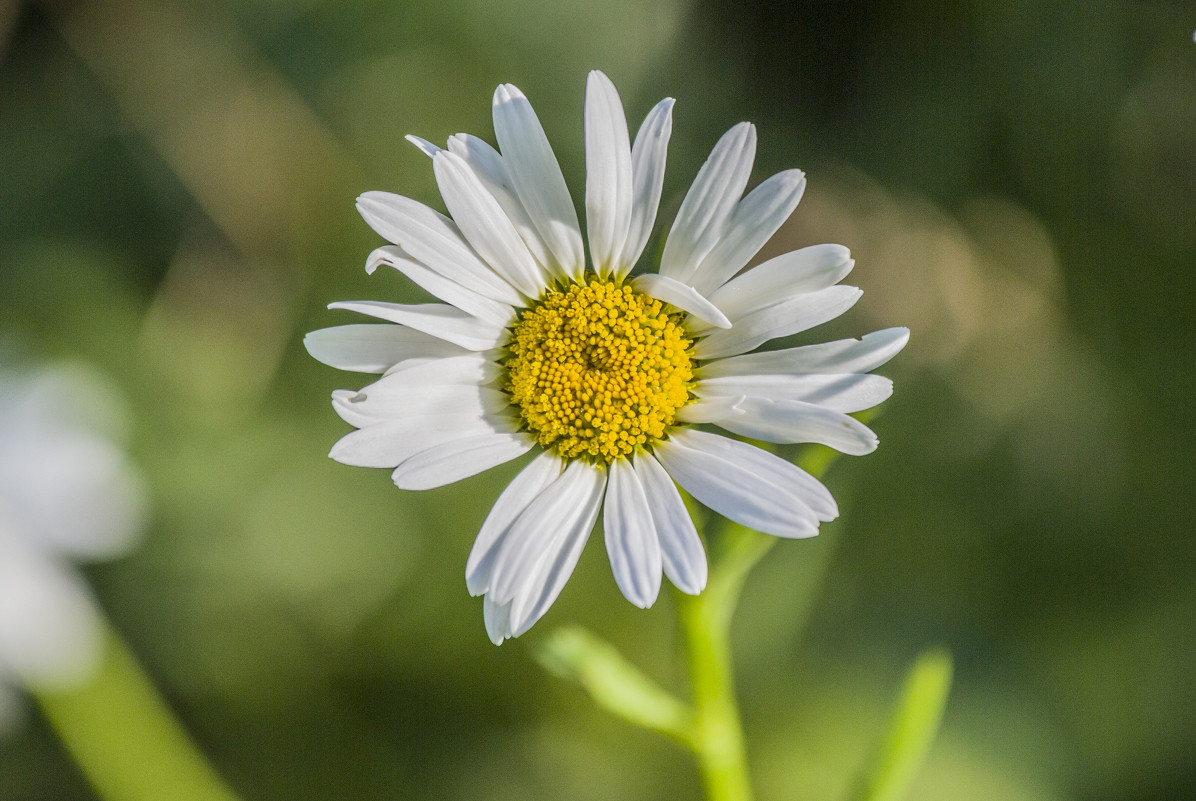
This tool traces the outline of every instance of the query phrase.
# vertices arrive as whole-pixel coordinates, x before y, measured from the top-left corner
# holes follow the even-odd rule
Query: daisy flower
[[[0,696],[12,694],[2,686],[7,683],[38,688],[64,688],[86,680],[99,656],[100,632],[98,613],[86,585],[70,564],[75,561],[111,558],[129,550],[141,527],[146,504],[143,484],[118,446],[102,432],[118,409],[100,377],[80,368],[59,365],[36,371],[0,370]]]
[[[584,101],[588,265],[575,206],[545,132],[526,97],[511,84],[496,89],[492,113],[498,149],[469,134],[454,134],[443,148],[413,136],[407,138],[428,155],[449,217],[402,195],[368,191],[356,204],[365,221],[389,243],[369,255],[366,272],[391,266],[444,303],[406,305],[368,300],[330,304],[386,322],[323,328],[304,341],[313,357],[336,368],[383,375],[363,389],[334,391],[333,407],[356,430],[335,443],[330,456],[348,465],[391,468],[398,487],[418,491],[454,482],[534,451],[536,455],[496,499],[465,565],[467,588],[484,599],[485,626],[495,644],[525,632],[548,610],[566,583],[600,513],[614,580],[627,599],[643,609],[655,602],[664,573],[683,593],[699,594],[708,579],[705,550],[676,485],[714,511],[750,528],[782,537],[809,537],[839,512],[825,486],[790,462],[748,443],[697,427],[708,423],[734,435],[776,443],[821,443],[853,455],[874,450],[876,435],[848,414],[876,405],[891,395],[891,381],[868,373],[902,349],[909,331],[897,327],[852,340],[752,353],[770,340],[798,333],[838,316],[856,303],[861,290],[837,284],[854,266],[846,247],[826,244],[787,253],[739,274],[797,206],[806,182],[799,169],[773,175],[744,196],[755,156],[756,128],[743,122],[724,134],[697,175],[664,242],[658,271],[631,276],[652,234],[661,194],[674,100],[664,99],[649,112],[632,143],[618,92],[604,73],[590,73]]]

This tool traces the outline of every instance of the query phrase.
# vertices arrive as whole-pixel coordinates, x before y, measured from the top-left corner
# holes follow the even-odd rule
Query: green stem
[[[584,630],[573,628],[557,630],[537,648],[537,658],[547,670],[580,684],[600,706],[634,724],[663,733],[683,743],[695,754],[709,801],[749,801],[753,798],[733,677],[730,626],[747,575],[778,540],[724,519],[710,516],[718,530],[709,533],[710,574],[706,589],[698,597],[677,593],[677,605],[692,685],[693,702],[691,706],[668,693],[620,655],[616,649]],[[813,476],[821,476],[838,455],[832,450],[819,446],[806,449],[800,462]],[[830,557],[824,556],[815,578],[820,577]],[[806,606],[814,594],[807,593]]]
[[[740,718],[735,700],[729,650],[728,631],[716,631],[711,621],[716,615],[703,600],[704,596],[681,600],[681,615],[693,687],[695,714],[691,736],[691,745],[697,758],[708,801],[751,801],[752,797]]]
[[[774,539],[745,529],[724,540],[725,547],[716,560],[708,588],[699,596],[678,595],[678,608],[688,660],[694,700],[694,715],[690,743],[697,759],[709,801],[750,801],[753,797],[749,776],[742,727],[735,694],[730,635],[730,624],[744,580],[750,570],[772,546]]]
[[[696,756],[709,801],[750,801],[753,797],[747,763],[744,737],[735,693],[730,632],[732,619],[745,581],[752,568],[773,548],[777,539],[718,517],[720,530],[709,535],[711,567],[708,587],[698,596],[678,595],[678,610],[686,648],[694,700],[693,724],[688,743]],[[813,476],[820,477],[839,455],[828,448],[810,447],[804,453],[801,463]]]
[[[73,691],[42,691],[35,693],[45,717],[103,801],[236,801],[236,795],[228,789],[192,743],[182,727],[115,631],[105,631],[103,662],[96,676],[85,686]]]

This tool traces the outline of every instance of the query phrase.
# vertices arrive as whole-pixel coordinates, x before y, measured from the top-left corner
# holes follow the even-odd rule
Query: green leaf
[[[558,676],[579,683],[598,705],[634,724],[688,742],[692,728],[693,712],[689,707],[662,688],[625,659],[613,646],[580,627],[565,627],[555,631],[537,645],[535,656],[543,667]]]
[[[885,738],[859,792],[853,796],[860,801],[901,801],[921,767],[937,734],[950,690],[953,672],[951,654],[943,648],[922,652],[908,673],[893,712]]]

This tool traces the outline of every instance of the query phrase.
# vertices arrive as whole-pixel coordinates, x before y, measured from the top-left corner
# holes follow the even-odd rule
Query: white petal
[[[816,534],[819,520],[830,520],[837,516],[837,507],[826,488],[799,468],[772,454],[737,440],[694,430],[675,430],[670,439],[656,444],[655,454],[672,478],[703,504],[734,521],[763,532],[786,537],[808,537]]]
[[[431,157],[443,149],[425,139],[414,135],[408,135],[404,138],[416,147],[427,156]]]
[[[367,259],[366,270],[370,275],[381,265],[392,267],[434,296],[472,315],[504,327],[513,321],[514,312],[511,306],[488,298],[461,285],[411,258],[399,246],[387,245],[375,249]]]
[[[474,135],[463,133],[459,133],[449,137],[447,149],[464,160],[473,167],[480,180],[490,188],[497,199],[502,194],[518,200],[509,172],[500,154],[486,141]],[[493,192],[496,187],[500,192]]]
[[[683,423],[695,424],[712,423],[743,413],[738,404],[746,397],[720,396],[711,396],[692,400],[679,410],[676,415],[676,421]]]
[[[504,352],[503,348],[498,348],[481,351],[471,351],[457,347],[456,351],[445,356],[415,356],[403,360],[388,368],[382,375],[387,375],[438,361],[447,358],[457,358],[461,356],[474,356],[497,364],[502,357]]]
[[[533,578],[511,602],[509,628],[512,637],[517,637],[527,632],[548,610],[562,591],[573,571],[587,542],[596,520],[601,497],[601,490],[583,510],[587,516],[579,523],[568,529],[560,539],[538,564]]]
[[[659,593],[662,575],[662,558],[660,545],[645,491],[631,463],[625,459],[616,459],[609,465],[609,476],[603,514],[606,548],[615,580],[626,599],[640,608],[649,608],[655,601]]]
[[[455,307],[443,304],[422,304],[408,305],[387,303],[378,301],[354,301],[331,303],[327,308],[354,311],[415,329],[455,344],[471,351],[485,351],[505,344],[510,333],[501,325],[475,317]]]
[[[814,404],[797,401],[738,397],[736,405],[737,412],[712,422],[733,433],[746,437],[776,443],[819,443],[851,455],[864,455],[876,449],[878,442],[876,435],[866,426],[848,415]]]
[[[334,410],[344,421],[357,428],[362,428],[375,425],[393,418],[384,418],[378,415],[363,414],[355,406],[354,398],[360,397],[364,399],[368,397],[352,390],[340,389],[332,391],[332,403]],[[480,410],[475,416],[481,417]]]
[[[0,679],[7,673],[35,689],[75,689],[94,672],[100,654],[99,619],[87,587],[77,575],[27,542],[0,529]]]
[[[904,347],[909,337],[909,328],[896,327],[871,333],[859,339],[849,339],[721,359],[701,366],[697,375],[703,378],[765,374],[862,373],[868,372],[886,363]]]
[[[478,387],[443,385],[439,386],[424,386],[415,390],[387,388],[367,388],[357,392],[350,390],[335,390],[332,397],[334,409],[346,422],[358,427],[372,426],[414,415],[445,414],[469,415],[478,418],[506,415],[512,416],[509,409],[509,395],[497,389]]]
[[[748,123],[740,123],[724,134],[699,172],[680,209],[666,241],[659,272],[682,282],[688,282],[701,262],[723,235],[750,176],[755,153],[756,137],[755,127]]]
[[[533,572],[511,601],[509,627],[513,636],[520,636],[545,614],[560,593],[576,565],[596,521],[606,482],[606,471],[579,461],[570,466],[585,473],[572,495],[573,509],[556,539],[536,563]],[[531,509],[524,516],[530,515]]]
[[[799,333],[835,318],[850,308],[862,294],[858,288],[846,286],[833,286],[824,290],[791,298],[733,321],[734,325],[730,330],[720,330],[697,342],[694,347],[694,357],[704,361],[745,353],[772,339]]]
[[[333,393],[334,409],[345,419],[356,426],[369,425],[411,414],[444,413],[464,413],[491,415],[505,412],[510,397],[498,389],[498,383],[504,372],[499,364],[482,354],[466,352],[465,355],[429,360],[407,360],[394,366],[380,379],[358,391],[338,390]]]
[[[526,300],[518,291],[486,265],[466,241],[456,223],[427,206],[405,197],[384,192],[367,192],[357,199],[357,209],[367,223],[382,237],[399,246],[412,257],[448,278],[491,299],[513,306],[525,305]]]
[[[483,609],[484,623],[489,637],[495,645],[501,645],[504,640],[510,636],[509,618],[510,604],[497,604],[487,596],[483,601]]]
[[[580,460],[568,463],[562,474],[536,497],[512,524],[493,556],[489,596],[499,603],[508,603],[533,579],[537,565],[569,529],[579,527],[584,520],[584,507],[595,492],[600,493],[605,481],[605,472]]]
[[[575,209],[559,165],[541,125],[526,97],[514,86],[507,84],[498,86],[493,99],[493,115],[496,138],[519,197],[540,234],[560,265],[573,280],[581,280],[584,268],[584,251]]]
[[[891,396],[893,389],[892,381],[880,375],[866,374],[811,374],[781,375],[752,375],[702,379],[694,383],[693,392],[699,397],[726,396],[742,396],[780,400],[790,400],[816,404],[838,412],[850,413],[873,407]]]
[[[459,346],[405,326],[386,324],[354,324],[321,329],[308,333],[304,339],[304,345],[312,357],[325,364],[338,369],[367,373],[382,373],[399,362],[413,358],[433,358],[460,355],[470,352]]]
[[[503,367],[483,353],[467,352],[460,355],[419,363],[408,361],[402,362],[387,372],[385,376],[364,388],[362,392],[392,391],[397,390],[401,392],[423,391],[431,385],[481,386],[495,384],[503,373]]]
[[[704,547],[681,497],[672,480],[658,462],[649,454],[642,452],[634,456],[633,465],[645,492],[659,538],[664,572],[676,587],[687,594],[696,595],[704,589],[707,583],[708,569]]]
[[[722,238],[702,261],[693,275],[693,284],[707,296],[738,273],[759,251],[789,217],[798,204],[806,186],[805,175],[799,170],[793,169],[772,176],[760,184],[739,203]]]
[[[448,150],[464,159],[474,170],[479,179],[500,205],[538,263],[546,267],[553,276],[561,280],[568,280],[568,275],[561,268],[536,228],[516,191],[508,169],[501,155],[485,141],[475,136],[460,133],[448,138]]]
[[[674,102],[673,98],[666,98],[658,103],[648,114],[637,134],[632,150],[633,193],[631,214],[627,235],[618,264],[617,277],[624,277],[639,259],[652,233],[660,201],[666,164],[667,148],[671,133],[672,121],[671,113]]]
[[[458,350],[455,355],[432,359],[406,359],[389,368],[385,375],[355,393],[346,389],[336,392],[350,392],[354,403],[360,404],[385,398],[401,397],[416,398],[427,392],[442,388],[458,392],[462,388],[495,387],[503,369],[486,353]]]
[[[22,413],[12,402],[4,404],[4,419],[0,419],[0,536],[19,536],[42,551],[87,559],[110,558],[127,552],[139,536],[147,511],[147,493],[139,474],[130,466],[123,450],[104,437],[43,405]],[[27,385],[16,390],[25,396],[15,400],[21,404],[53,402],[64,404],[73,401],[82,407],[90,400],[100,404],[99,390],[84,383],[82,374],[75,381],[63,374],[60,390],[77,393],[62,399],[36,398],[37,389]],[[54,380],[47,372],[33,378],[30,383]],[[0,374],[0,381],[7,385],[12,376]],[[93,393],[91,397],[78,397],[84,389]],[[78,407],[75,414],[87,413]],[[12,385],[0,387],[1,393]]]
[[[847,248],[839,245],[818,245],[787,253],[760,264],[709,294],[711,300],[724,310],[730,319],[735,320],[785,299],[825,289],[832,286],[848,274],[854,265]]]
[[[596,70],[590,72],[587,80],[584,111],[584,123],[586,170],[586,200],[587,226],[592,264],[598,275],[604,277],[622,266],[619,261],[630,223],[633,198],[633,181],[631,146],[623,107],[615,86],[605,74]]]
[[[529,298],[537,298],[547,285],[546,275],[531,253],[496,199],[484,186],[471,167],[460,157],[448,151],[442,151],[433,158],[434,171],[444,202],[466,238],[495,272]]]
[[[510,530],[512,524],[534,499],[560,476],[564,468],[564,462],[552,452],[545,451],[530,462],[503,491],[491,509],[476,538],[466,565],[466,584],[471,595],[481,595],[490,589],[491,566],[496,549]]]
[[[501,431],[458,439],[433,446],[403,461],[392,474],[393,481],[399,488],[409,490],[424,490],[446,485],[474,475],[521,456],[534,446],[535,439],[523,432]]]
[[[731,327],[731,323],[722,312],[692,287],[663,275],[655,274],[645,274],[637,277],[631,281],[631,285],[635,290],[669,304],[719,328],[727,329]]]
[[[341,438],[333,447],[329,455],[336,461],[348,465],[362,467],[394,468],[411,457],[429,448],[459,439],[494,433],[501,420],[464,413],[436,413],[412,415],[363,428]]]

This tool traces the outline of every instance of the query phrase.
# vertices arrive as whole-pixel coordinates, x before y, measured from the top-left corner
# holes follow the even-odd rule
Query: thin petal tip
[[[756,128],[755,124],[748,121],[741,121],[728,130],[726,135],[747,140],[755,140],[756,134]]]
[[[733,327],[732,322],[720,311],[714,308],[713,312],[708,313],[709,319],[700,318],[714,326],[721,329],[727,330]]]
[[[430,157],[435,155],[441,148],[427,140],[415,135],[410,134],[405,136],[406,140],[417,148],[426,155]]]
[[[512,84],[501,84],[496,88],[493,100],[493,104],[498,105],[516,100],[525,98],[524,94],[517,87]]]
[[[391,194],[381,191],[373,190],[360,194],[355,201],[355,207],[359,214],[369,222],[370,217],[379,217],[385,213],[386,207],[385,198]]]

